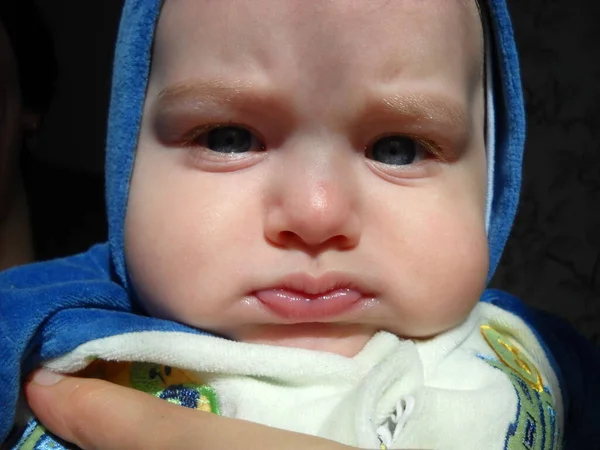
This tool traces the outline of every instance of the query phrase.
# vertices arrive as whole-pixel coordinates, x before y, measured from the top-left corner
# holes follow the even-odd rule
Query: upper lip
[[[370,283],[362,277],[358,277],[342,272],[327,272],[316,276],[301,272],[297,272],[281,277],[269,287],[258,290],[288,290],[312,296],[318,296],[323,295],[335,290],[346,289],[351,289],[359,292],[364,297],[373,295],[373,289]]]

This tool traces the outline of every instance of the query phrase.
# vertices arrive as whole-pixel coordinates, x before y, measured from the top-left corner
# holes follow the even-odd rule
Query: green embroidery
[[[22,438],[24,438],[16,447],[16,449],[23,450],[34,450],[39,441],[43,438],[46,433],[45,429],[42,425],[35,423],[37,424],[33,424],[33,428],[31,432],[27,435]]]
[[[217,395],[213,388],[202,384],[193,382],[183,371],[166,366],[150,363],[133,363],[131,367],[130,378],[132,387],[178,405],[194,409],[220,414]]]

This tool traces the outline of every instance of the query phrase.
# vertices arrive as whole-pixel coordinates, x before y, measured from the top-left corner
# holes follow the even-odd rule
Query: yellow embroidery
[[[494,351],[502,363],[509,367],[514,371],[527,383],[538,392],[543,392],[544,388],[541,376],[538,370],[535,366],[515,345],[511,344],[511,338],[492,327],[488,325],[482,325],[480,329],[482,336]]]

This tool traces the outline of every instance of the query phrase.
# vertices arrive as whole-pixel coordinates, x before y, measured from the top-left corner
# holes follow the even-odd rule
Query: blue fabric
[[[509,235],[518,205],[525,134],[525,116],[518,58],[510,17],[504,0],[490,0],[488,6],[494,40],[492,44],[495,54],[494,67],[495,132],[495,145],[493,175],[494,190],[488,236],[490,259],[489,263],[488,282],[490,281],[500,260],[501,255]]]
[[[109,226],[109,243],[92,247],[87,253],[68,258],[21,267],[0,273],[0,379],[4,380],[0,394],[0,443],[5,440],[12,426],[19,389],[24,377],[43,360],[62,355],[91,340],[134,331],[152,330],[200,332],[183,325],[146,316],[135,300],[129,285],[123,250],[124,235],[123,231],[129,184],[135,153],[150,65],[153,36],[162,0],[125,0],[116,50],[108,134],[106,171]],[[510,21],[504,0],[490,0],[488,4],[494,38],[495,105],[495,140],[493,176],[494,193],[489,228],[490,267],[488,279],[492,276],[499,260],[513,221],[518,201],[525,125],[517,55]],[[526,318],[544,341],[549,355],[555,360],[569,404],[567,437],[577,444],[579,435],[592,438],[593,405],[600,403],[598,393],[599,375],[597,351],[567,326],[543,315],[531,312],[518,300],[496,292],[482,297]],[[600,438],[592,444],[586,448],[600,448]]]
[[[128,289],[129,285],[126,271],[123,247],[124,239],[124,222],[129,186],[141,120],[150,66],[152,43],[162,0],[127,0],[124,5],[115,53],[110,108],[108,122],[106,170],[106,192],[109,227],[109,241],[112,258],[117,276],[123,286]]]

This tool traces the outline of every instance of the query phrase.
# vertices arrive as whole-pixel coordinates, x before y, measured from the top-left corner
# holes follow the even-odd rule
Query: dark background
[[[600,345],[600,3],[596,0],[509,0],[521,57],[523,81],[528,111],[528,137],[524,168],[524,180],[520,208],[513,232],[491,286],[514,293],[528,303],[566,318],[588,337]],[[39,149],[26,163],[28,180],[32,180],[30,194],[38,253],[42,259],[83,251],[92,243],[106,239],[102,178],[106,116],[112,54],[122,0],[37,0],[54,36],[59,69],[56,97],[39,137]]]

